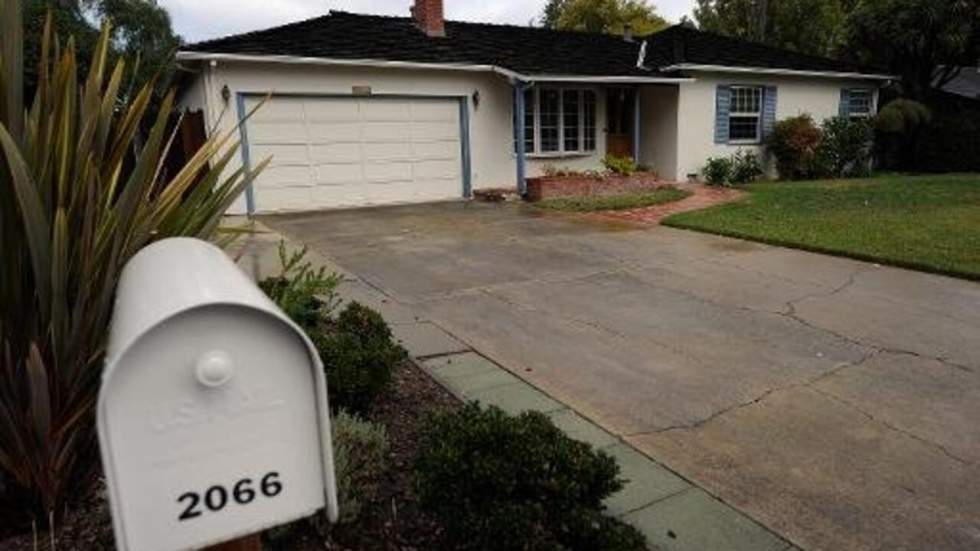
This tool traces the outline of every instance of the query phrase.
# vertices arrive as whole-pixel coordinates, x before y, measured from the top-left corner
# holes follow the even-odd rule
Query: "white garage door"
[[[354,98],[281,96],[270,99],[247,123],[249,156],[253,165],[270,155],[273,161],[254,183],[255,211],[268,212],[434,201],[463,197],[463,183],[460,138],[459,103],[455,99],[403,98]],[[249,110],[262,99],[250,97],[245,104]]]

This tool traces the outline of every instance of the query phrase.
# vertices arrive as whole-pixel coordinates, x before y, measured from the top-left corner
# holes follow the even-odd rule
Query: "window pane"
[[[731,92],[731,104],[730,113],[751,113],[753,114],[761,112],[761,105],[762,89],[758,87],[732,87]]]
[[[583,94],[584,114],[583,113],[584,139],[584,151],[594,151],[596,148],[596,96],[594,92],[590,90],[586,90]]]
[[[580,151],[579,136],[580,127],[579,114],[580,90],[566,90],[562,92],[563,101],[562,106],[563,117],[564,151]]]
[[[751,140],[755,141],[759,139],[759,122],[760,118],[757,116],[730,116],[729,139],[735,141]]]
[[[558,90],[541,89],[539,93],[540,97],[540,134],[541,146],[540,151],[545,152],[553,152],[559,150],[559,137],[560,95]]]
[[[869,115],[871,111],[872,95],[870,90],[866,89],[852,89],[850,92],[850,99],[849,112],[852,116],[856,115],[860,116],[865,115]]]

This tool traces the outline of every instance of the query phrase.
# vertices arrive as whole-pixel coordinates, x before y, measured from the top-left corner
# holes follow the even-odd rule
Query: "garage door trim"
[[[245,120],[248,115],[246,108],[246,98],[278,97],[340,99],[369,99],[373,98],[386,99],[431,99],[454,100],[459,104],[459,122],[461,157],[462,186],[463,198],[472,197],[471,176],[471,162],[469,116],[469,97],[464,95],[394,94],[337,94],[287,93],[237,92],[236,97],[236,105],[238,117],[242,162],[246,171],[250,172],[252,168],[247,127]],[[253,181],[249,181],[245,189],[246,207],[248,215],[254,215],[256,208]]]

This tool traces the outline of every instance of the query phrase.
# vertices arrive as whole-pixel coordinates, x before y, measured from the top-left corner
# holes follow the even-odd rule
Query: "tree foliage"
[[[642,0],[549,0],[542,15],[542,23],[547,27],[562,30],[571,30],[611,34],[623,34],[625,26],[630,25],[636,35],[646,35],[663,29],[669,24],[658,14],[655,7]]]
[[[931,87],[940,87],[956,77],[962,66],[975,66],[980,58],[980,0],[862,0],[848,18],[846,29],[846,47],[842,52],[856,61],[885,68],[892,74],[901,76],[904,94],[912,98],[924,99]]]
[[[155,78],[157,83],[157,96],[161,98],[173,75],[173,54],[181,43],[181,38],[173,32],[169,14],[154,0],[24,0],[24,15],[25,97],[32,97],[37,81],[37,64],[39,60],[43,26],[47,12],[51,14],[53,31],[65,39],[71,37],[75,40],[79,69],[86,72],[100,31],[91,21],[106,20],[113,23],[108,56],[111,63],[120,58],[129,60],[123,79],[129,89],[135,88],[135,83],[143,83]]]
[[[699,27],[703,30],[764,43],[774,46],[817,55],[830,55],[835,53],[844,39],[845,21],[856,0],[697,0],[694,15]]]

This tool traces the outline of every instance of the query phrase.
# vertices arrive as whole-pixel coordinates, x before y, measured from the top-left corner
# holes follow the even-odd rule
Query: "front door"
[[[607,154],[619,157],[632,157],[632,128],[633,120],[634,90],[627,88],[609,88],[607,94]]]

